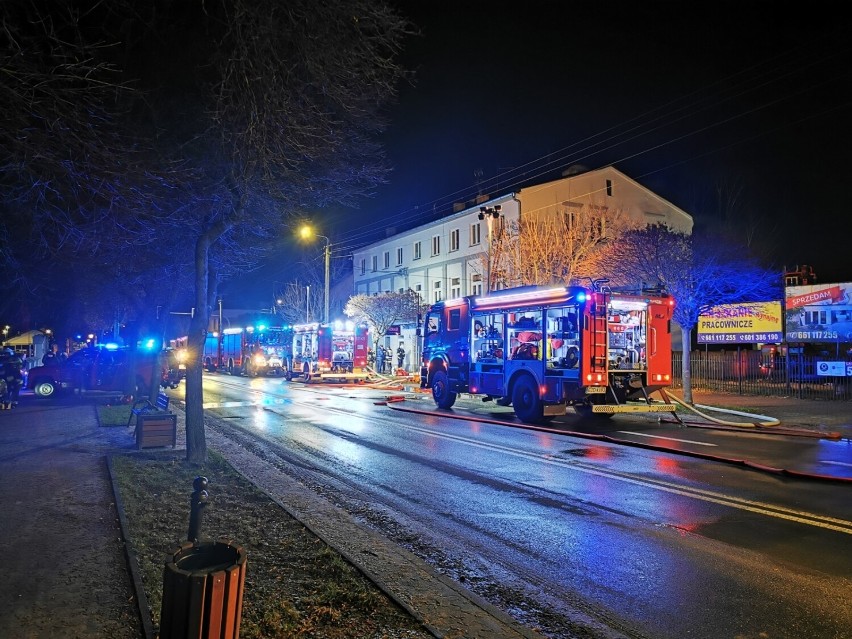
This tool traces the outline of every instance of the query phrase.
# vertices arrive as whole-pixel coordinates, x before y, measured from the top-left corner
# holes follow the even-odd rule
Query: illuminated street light
[[[329,298],[330,276],[330,248],[331,244],[329,238],[323,235],[316,233],[312,227],[305,225],[300,228],[299,233],[303,239],[321,238],[325,240],[324,255],[324,269],[325,273],[324,294],[324,323],[329,323]]]

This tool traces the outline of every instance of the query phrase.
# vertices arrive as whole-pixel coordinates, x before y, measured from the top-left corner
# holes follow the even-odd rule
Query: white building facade
[[[625,214],[634,221],[650,224],[661,223],[676,231],[691,234],[693,221],[690,215],[612,167],[572,175],[494,198],[483,197],[467,208],[458,205],[453,213],[443,218],[391,236],[353,252],[354,293],[370,295],[389,292],[416,291],[425,303],[431,304],[441,300],[487,292],[489,233],[495,233],[499,225],[513,225],[527,212],[540,214],[567,208],[591,206]],[[398,336],[386,336],[383,345],[394,350],[402,342],[407,353],[405,368],[414,372],[418,364],[419,349],[416,343],[415,326],[402,326]]]

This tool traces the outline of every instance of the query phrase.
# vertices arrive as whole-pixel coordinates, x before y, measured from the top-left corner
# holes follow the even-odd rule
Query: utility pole
[[[327,237],[325,237],[326,242],[324,252],[324,264],[325,270],[324,277],[325,281],[324,294],[324,323],[329,324],[330,277],[330,258],[331,252],[330,247],[330,243]]]

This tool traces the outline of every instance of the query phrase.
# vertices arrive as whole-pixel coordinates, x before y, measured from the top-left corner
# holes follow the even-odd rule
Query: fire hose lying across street
[[[726,409],[698,404],[690,404],[679,398],[668,391],[661,391],[666,401],[671,401],[713,423],[728,426],[744,428],[758,428],[776,426],[781,423],[778,419],[768,416],[754,414],[730,409]],[[728,421],[713,417],[699,410],[699,408],[711,411],[718,412],[745,417],[756,418],[761,421],[753,422]]]

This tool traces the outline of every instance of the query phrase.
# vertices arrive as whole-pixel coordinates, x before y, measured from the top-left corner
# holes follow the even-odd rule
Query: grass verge
[[[216,451],[208,450],[208,463],[201,467],[187,463],[179,453],[141,453],[113,456],[112,463],[128,523],[127,535],[136,557],[154,625],[158,626],[162,596],[162,579],[165,560],[187,536],[193,479],[200,475],[209,478],[209,500],[202,517],[201,536],[205,539],[227,539],[244,547],[247,554],[246,582],[240,635],[242,639],[321,637],[331,639],[371,638],[380,639],[432,637],[430,633],[336,552],[238,473]]]

